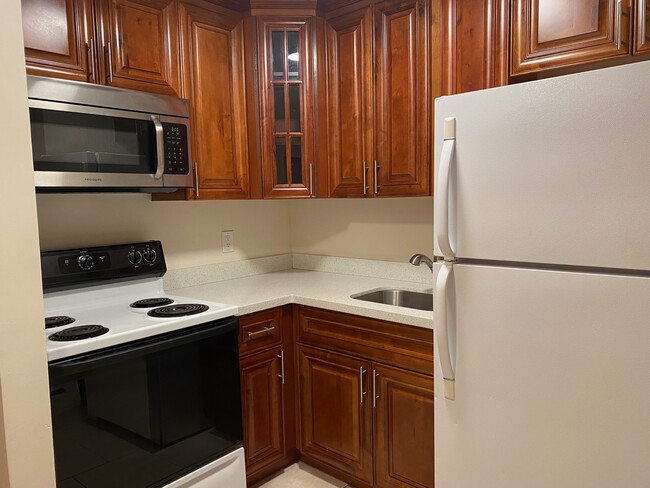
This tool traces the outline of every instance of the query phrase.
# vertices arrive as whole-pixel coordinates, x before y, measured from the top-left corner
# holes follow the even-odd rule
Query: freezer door
[[[650,270],[650,99],[647,82],[650,77],[650,61],[436,99],[435,150],[436,211],[444,204],[439,197],[447,195],[449,236],[455,256],[462,258]],[[455,146],[451,152],[451,142],[443,143],[446,118],[456,118]],[[441,226],[442,219],[436,219],[435,254],[440,257],[444,254],[438,241],[444,231]],[[449,192],[445,192],[444,165],[451,162]]]
[[[448,330],[456,342],[451,346],[455,378],[455,400],[447,399],[439,360],[435,370],[435,479],[437,488],[613,488],[648,488],[650,478],[650,278],[641,278],[460,265],[454,265],[444,295],[449,301]],[[436,323],[436,347],[446,347],[437,343],[440,324]]]

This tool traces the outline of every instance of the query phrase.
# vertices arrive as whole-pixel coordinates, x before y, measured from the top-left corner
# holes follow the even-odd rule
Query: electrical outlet
[[[230,230],[226,230],[221,232],[222,244],[222,253],[234,252],[234,231]]]

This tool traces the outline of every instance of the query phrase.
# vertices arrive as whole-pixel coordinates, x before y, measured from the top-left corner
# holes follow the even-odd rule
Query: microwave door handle
[[[160,179],[164,172],[164,166],[165,162],[164,153],[164,133],[163,126],[158,115],[150,115],[155,127],[156,139],[157,161],[157,167],[154,176],[155,179]]]

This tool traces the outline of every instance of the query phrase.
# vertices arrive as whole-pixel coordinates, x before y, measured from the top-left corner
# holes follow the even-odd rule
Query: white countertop
[[[235,305],[239,308],[239,315],[244,315],[254,312],[293,303],[427,328],[433,329],[433,313],[431,312],[369,302],[350,298],[350,295],[379,288],[396,288],[431,293],[432,284],[332,273],[328,272],[291,269],[285,271],[281,271],[182,288],[173,290],[173,294],[196,299],[213,301]]]

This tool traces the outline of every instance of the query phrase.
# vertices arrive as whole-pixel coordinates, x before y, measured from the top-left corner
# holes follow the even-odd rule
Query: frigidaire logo
[[[85,180],[85,181],[94,182],[98,182],[102,181],[102,178],[90,178],[86,177]]]

